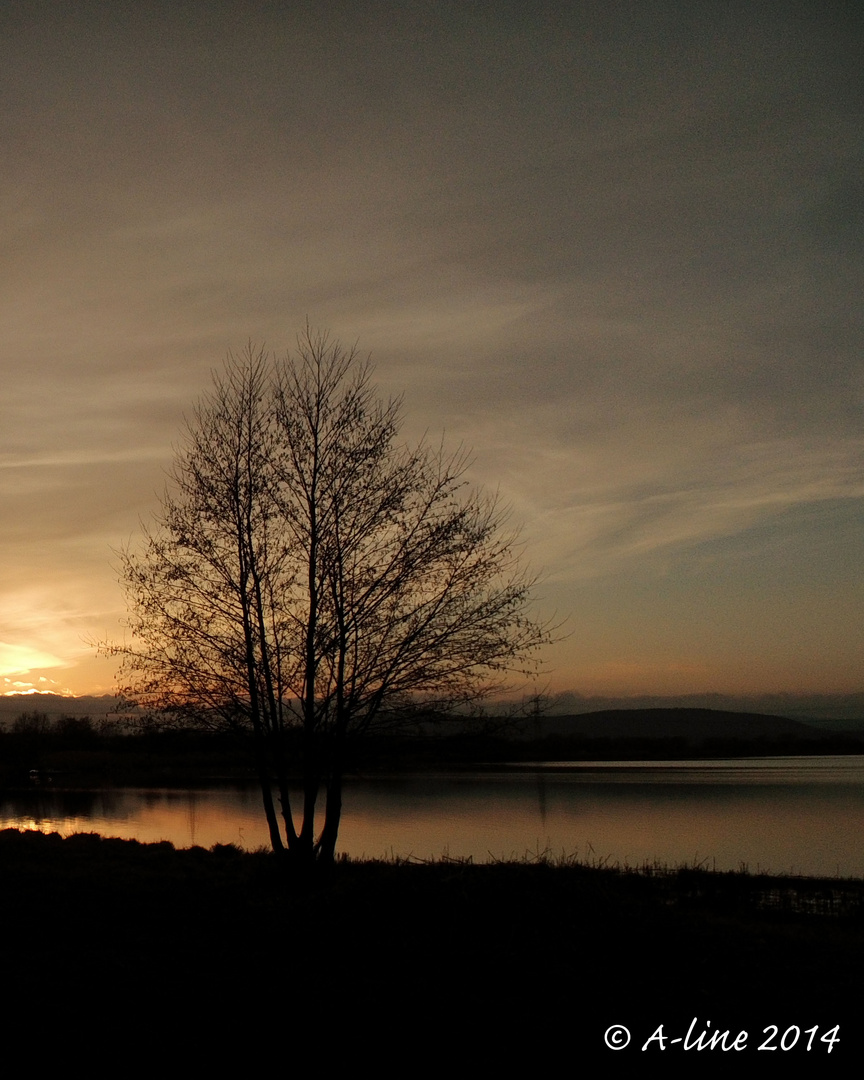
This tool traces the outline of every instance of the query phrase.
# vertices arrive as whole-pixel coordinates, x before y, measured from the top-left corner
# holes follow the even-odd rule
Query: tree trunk
[[[264,809],[269,831],[271,846],[276,853],[284,851],[284,845],[280,831],[276,809],[273,799],[270,781],[267,771],[259,768],[259,780],[261,787]]]
[[[336,769],[331,775],[327,788],[327,793],[324,824],[318,844],[318,862],[324,865],[332,865],[335,860],[335,848],[341,819],[342,801],[342,778],[341,769]]]

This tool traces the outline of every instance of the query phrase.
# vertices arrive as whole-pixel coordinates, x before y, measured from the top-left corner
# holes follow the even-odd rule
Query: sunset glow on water
[[[479,862],[547,855],[613,865],[698,865],[713,869],[864,877],[864,759],[844,757],[707,762],[580,764],[579,769],[525,769],[517,773],[417,776],[348,782],[338,850],[356,857],[470,858]],[[90,831],[148,842],[168,840],[180,847],[230,842],[251,850],[270,845],[255,787],[190,791],[155,789],[88,793],[41,790],[15,793],[0,806],[0,826],[69,833]]]

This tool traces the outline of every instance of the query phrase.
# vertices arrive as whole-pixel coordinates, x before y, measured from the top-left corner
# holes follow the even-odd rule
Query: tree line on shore
[[[0,727],[0,781],[9,787],[40,781],[42,773],[54,783],[85,787],[140,782],[176,783],[253,778],[242,734],[205,729],[166,728],[112,716],[68,715],[52,716],[32,709]],[[530,722],[508,725],[491,721],[484,727],[459,726],[441,727],[433,734],[384,733],[357,741],[346,759],[346,771],[357,774],[437,767],[477,767],[559,762],[633,760],[652,761],[770,755],[819,754],[859,754],[864,752],[864,740],[860,735],[823,732],[804,740],[793,734],[763,734],[748,740],[737,735],[700,737],[646,735],[605,737],[573,733],[535,733]],[[285,732],[286,753],[291,756],[302,732]]]

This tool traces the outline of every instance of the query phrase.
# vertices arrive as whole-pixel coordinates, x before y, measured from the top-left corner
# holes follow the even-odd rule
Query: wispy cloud
[[[119,4],[99,16],[70,4],[0,12],[2,119],[0,289],[0,496],[0,640],[74,664],[76,675],[101,682],[79,651],[81,638],[121,631],[110,552],[152,511],[183,415],[228,351],[254,338],[281,352],[307,317],[373,354],[383,392],[406,395],[406,437],[439,436],[474,447],[473,477],[511,502],[534,563],[545,568],[544,603],[581,620],[579,641],[553,651],[560,685],[594,677],[653,688],[666,677],[704,687],[743,677],[728,642],[744,611],[770,686],[795,677],[859,684],[864,647],[837,615],[839,594],[864,601],[852,567],[864,482],[862,342],[861,27],[845,6],[802,1],[767,9],[654,0],[621,8],[544,0],[526,13],[495,3],[255,8],[228,0],[203,13]],[[824,626],[819,644],[779,640],[770,611]],[[651,649],[628,636],[647,592],[655,606]],[[687,581],[691,605],[684,610],[658,587],[662,578]],[[838,591],[823,598],[805,586],[808,574]]]

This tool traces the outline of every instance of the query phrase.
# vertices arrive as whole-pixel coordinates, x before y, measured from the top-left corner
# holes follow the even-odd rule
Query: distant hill
[[[829,733],[825,724],[817,726],[780,716],[715,710],[703,708],[650,708],[646,709],[617,709],[563,716],[541,716],[536,720],[527,720],[522,727],[522,738],[540,738],[551,735],[590,738],[629,739],[654,739],[683,738],[690,742],[703,742],[709,739],[737,739],[746,740],[792,738],[801,739],[818,739]]]
[[[38,712],[46,715],[53,720],[63,716],[83,717],[88,715],[94,718],[101,718],[117,711],[118,700],[114,695],[73,697],[53,694],[17,694],[8,696],[0,696],[0,726],[8,728],[23,712]]]
[[[523,720],[516,731],[510,730],[507,737],[523,740],[536,740],[550,736],[617,740],[638,739],[681,739],[696,744],[716,739],[755,740],[804,740],[822,739],[836,735],[864,736],[864,722],[820,719],[804,721],[778,715],[694,707],[658,707],[654,708],[618,708],[564,715],[546,714]],[[0,729],[10,729],[16,718],[25,712],[41,712],[54,721],[63,716],[102,718],[117,713],[119,699],[112,695],[72,697],[50,694],[23,694],[0,697]]]

